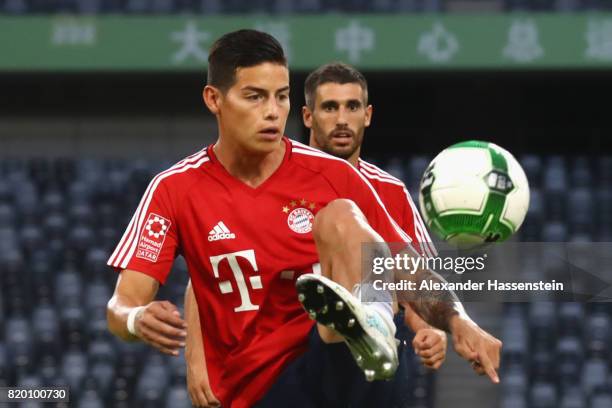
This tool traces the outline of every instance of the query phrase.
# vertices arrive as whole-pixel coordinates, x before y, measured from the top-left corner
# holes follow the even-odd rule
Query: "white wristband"
[[[139,312],[145,308],[145,306],[138,306],[140,307],[135,307],[131,309],[128,315],[127,322],[127,329],[129,333],[135,336],[138,336],[136,332],[135,321],[137,316]]]

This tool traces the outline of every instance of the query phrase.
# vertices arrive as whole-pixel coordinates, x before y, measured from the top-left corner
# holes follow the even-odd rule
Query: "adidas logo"
[[[225,225],[222,221],[219,221],[211,231],[209,232],[208,241],[212,242],[213,241],[223,240],[230,239],[235,239],[235,234],[230,232],[230,231]]]

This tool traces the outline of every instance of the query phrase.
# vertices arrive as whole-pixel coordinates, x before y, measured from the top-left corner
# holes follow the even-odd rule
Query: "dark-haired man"
[[[291,396],[303,404],[318,405],[308,400],[310,387],[320,385],[312,374],[313,363],[333,368],[333,361],[318,361],[316,356],[306,351],[309,337],[318,342],[336,335],[334,328],[313,324],[297,299],[296,284],[301,292],[313,292],[307,302],[320,301],[322,307],[310,316],[320,319],[326,312],[326,299],[341,299],[348,321],[337,322],[336,329],[345,324],[359,331],[353,336],[341,331],[346,339],[368,345],[362,364],[371,379],[392,377],[397,364],[391,299],[363,306],[350,291],[359,291],[360,271],[359,253],[362,243],[409,242],[409,238],[391,218],[370,184],[348,163],[282,137],[289,109],[289,77],[283,50],[272,36],[252,30],[242,30],[223,35],[213,46],[209,54],[208,82],[203,95],[205,103],[217,119],[219,134],[217,142],[154,177],[120,243],[109,259],[109,264],[122,272],[107,310],[109,329],[124,340],[143,340],[163,352],[176,355],[185,342],[185,323],[174,304],[153,301],[159,284],[165,282],[176,254],[182,254],[187,262],[203,330],[206,363],[211,386],[223,406],[241,408],[274,401],[278,393],[291,388],[302,391]],[[464,315],[451,292],[440,302],[419,302],[417,311],[438,327],[450,329],[460,342],[456,347],[464,348],[483,364],[494,379],[498,361],[477,327]],[[305,363],[286,376],[287,369],[296,360]],[[419,271],[414,277],[421,280],[428,271]],[[299,359],[306,354],[313,360]]]
[[[306,106],[302,108],[303,120],[306,127],[310,129],[309,145],[348,161],[372,184],[391,216],[412,239],[413,245],[424,256],[434,256],[436,252],[423,222],[403,182],[376,166],[361,159],[360,156],[365,130],[370,124],[373,111],[372,105],[368,104],[368,90],[366,78],[353,67],[343,63],[337,62],[323,65],[309,74],[305,82],[304,89]],[[438,369],[445,359],[446,351],[446,335],[443,331],[433,328],[421,319],[412,309],[408,303],[401,303],[405,311],[405,322],[416,334],[412,345],[427,368]]]

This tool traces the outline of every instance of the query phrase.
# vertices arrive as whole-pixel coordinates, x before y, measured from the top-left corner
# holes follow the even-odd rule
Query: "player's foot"
[[[358,365],[364,372],[368,381],[383,379],[390,379],[394,374],[398,365],[397,344],[394,336],[396,328],[393,322],[388,322],[386,318],[375,309],[363,304],[345,288],[333,281],[320,275],[312,274],[304,274],[297,279],[296,284],[299,300],[304,308],[311,318],[342,335]]]

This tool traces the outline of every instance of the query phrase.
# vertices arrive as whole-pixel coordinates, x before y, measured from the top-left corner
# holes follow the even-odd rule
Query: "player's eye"
[[[258,94],[253,94],[252,95],[248,95],[245,97],[249,100],[254,101],[260,100],[262,97],[262,95]]]
[[[357,103],[352,103],[348,105],[349,110],[353,112],[359,110],[361,105]]]
[[[287,101],[289,99],[289,95],[287,94],[280,94],[278,98],[281,101]]]

